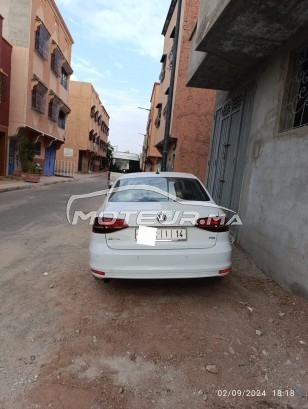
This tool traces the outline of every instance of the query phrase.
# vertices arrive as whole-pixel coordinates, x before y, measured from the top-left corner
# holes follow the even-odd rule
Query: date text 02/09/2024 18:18
[[[229,390],[216,390],[216,392],[217,396],[222,397],[263,397],[267,396],[267,394],[265,390],[252,389],[243,389],[245,390],[237,389],[231,389]],[[275,397],[290,397],[295,396],[295,391],[292,389],[275,389],[271,390],[271,395]]]

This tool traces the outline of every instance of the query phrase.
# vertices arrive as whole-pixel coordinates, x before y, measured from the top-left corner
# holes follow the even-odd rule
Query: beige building
[[[106,157],[105,146],[107,142],[109,131],[109,115],[101,102],[98,94],[91,83],[75,81],[71,81],[69,95],[69,104],[71,111],[67,124],[67,131],[65,143],[57,153],[56,169],[56,173],[65,174],[74,167],[74,171],[82,172],[98,171],[104,168],[105,164],[104,159]]]
[[[200,4],[200,0],[172,0],[169,9],[162,32],[164,36],[164,46],[161,60],[162,66],[160,76],[160,82],[157,88],[158,96],[154,95],[156,99],[153,116],[155,128],[151,131],[150,140],[154,137],[156,146],[162,155],[164,146],[164,140],[167,140],[166,170],[189,172],[198,176],[201,180],[205,179],[207,160],[208,156],[214,106],[215,91],[186,87],[190,40],[198,14]],[[179,12],[179,3],[182,3]]]
[[[157,116],[156,108],[159,103],[160,89],[160,83],[155,82],[153,88],[150,103],[151,103],[150,110],[148,118],[147,128],[144,140],[143,150],[144,154],[144,159],[143,161],[142,170],[147,171],[155,171],[158,169],[160,169],[161,155],[160,151],[155,147],[156,141],[156,133],[160,129],[155,125],[156,121],[156,114]]]
[[[72,70],[70,65],[73,40],[57,7],[54,0],[24,0],[0,0],[0,14],[4,16],[3,29],[3,35],[13,46],[12,56],[11,91],[9,129],[8,133],[10,138],[9,157],[9,173],[21,166],[20,159],[20,151],[23,139],[29,140],[35,144],[35,161],[42,165],[45,175],[52,175],[54,170],[55,152],[65,142],[67,117],[70,112],[68,104],[68,93],[70,77]]]

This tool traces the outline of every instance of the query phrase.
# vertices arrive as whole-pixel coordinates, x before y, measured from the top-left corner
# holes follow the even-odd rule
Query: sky
[[[110,117],[109,128],[109,140],[116,150],[137,153],[141,153],[149,111],[137,107],[150,108],[150,100],[154,82],[158,80],[161,68],[160,60],[163,52],[163,38],[161,34],[168,12],[171,0],[112,0],[55,0],[58,8],[74,40],[71,64],[74,72],[70,79],[92,83]]]

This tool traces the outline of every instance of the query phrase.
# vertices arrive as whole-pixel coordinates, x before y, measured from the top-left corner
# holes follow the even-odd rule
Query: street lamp
[[[138,109],[143,109],[144,110],[151,111],[151,109],[146,108],[142,107],[138,107]]]

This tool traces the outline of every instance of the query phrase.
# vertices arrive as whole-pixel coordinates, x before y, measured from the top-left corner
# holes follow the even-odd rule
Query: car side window
[[[194,179],[185,178],[181,179],[177,178],[178,179],[173,179],[174,194],[179,200],[200,201],[209,201],[210,199],[203,187],[200,184],[198,180]]]

